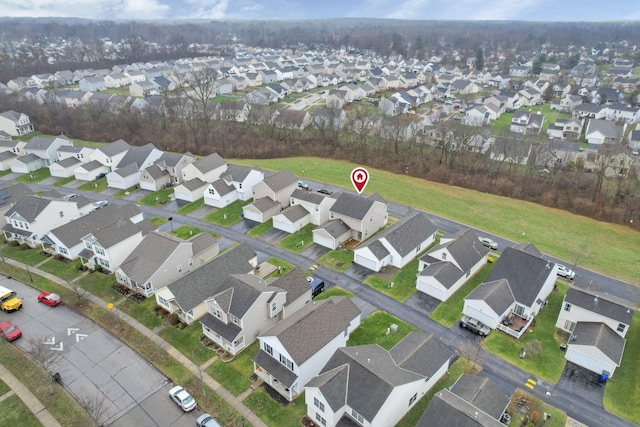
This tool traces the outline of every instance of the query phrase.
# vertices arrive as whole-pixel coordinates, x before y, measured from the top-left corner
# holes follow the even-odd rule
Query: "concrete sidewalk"
[[[57,421],[38,399],[12,374],[2,365],[0,363],[0,379],[6,383],[31,411],[45,427],[60,427],[61,425]]]
[[[199,369],[199,367],[174,347],[138,321],[116,307],[112,309],[117,314],[119,318],[125,321],[168,353],[197,377],[202,379],[209,387],[217,393],[239,412],[241,415],[255,427],[266,427],[265,423],[247,407],[243,404],[241,400],[234,396],[219,383],[212,378],[205,372]],[[62,286],[69,288],[68,284],[65,280],[61,279],[56,276],[35,267],[30,267],[30,272],[46,278]],[[101,307],[107,307],[107,302],[88,292],[83,296]],[[24,268],[24,264],[9,258],[5,258],[5,262],[20,268]]]

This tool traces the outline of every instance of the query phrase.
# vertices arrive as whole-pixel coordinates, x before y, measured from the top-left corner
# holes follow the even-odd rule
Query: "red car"
[[[22,336],[20,329],[8,322],[0,322],[0,332],[5,340],[10,342],[16,340]]]
[[[55,293],[46,292],[42,292],[37,297],[39,302],[43,303],[52,307],[54,307],[60,304],[61,300],[59,295]]]

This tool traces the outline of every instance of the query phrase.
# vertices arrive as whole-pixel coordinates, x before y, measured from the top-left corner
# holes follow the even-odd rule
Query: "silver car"
[[[557,271],[557,275],[565,278],[569,280],[573,280],[575,276],[575,272],[564,265],[562,264],[557,264],[558,268]]]
[[[181,386],[174,386],[169,392],[172,399],[180,406],[183,411],[187,412],[192,410],[196,408],[197,404],[194,398]]]
[[[206,413],[197,418],[196,423],[197,427],[221,427],[219,423],[210,415]]]
[[[480,321],[476,319],[469,316],[464,316],[460,321],[459,325],[463,328],[468,329],[476,333],[481,336],[487,336],[491,331],[491,329]]]

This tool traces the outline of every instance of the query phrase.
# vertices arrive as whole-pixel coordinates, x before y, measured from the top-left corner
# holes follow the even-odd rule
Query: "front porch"
[[[298,378],[296,374],[280,363],[261,349],[253,358],[254,364],[254,372],[265,384],[269,386],[289,401],[292,401],[298,397],[300,393],[297,386],[297,382]]]

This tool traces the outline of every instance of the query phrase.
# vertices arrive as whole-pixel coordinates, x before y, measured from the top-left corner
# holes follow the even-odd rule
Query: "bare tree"
[[[62,352],[54,350],[52,347],[55,343],[51,341],[55,338],[48,339],[42,336],[33,336],[27,339],[29,346],[28,352],[34,361],[45,370],[51,380],[48,384],[50,392],[53,393],[52,384],[54,377],[61,365],[65,360],[62,356]]]
[[[462,356],[468,360],[472,362],[471,370],[475,370],[477,365],[482,365],[484,362],[484,356],[482,352],[482,339],[479,337],[474,337],[473,339],[467,340],[463,340],[460,344],[458,348]]]
[[[99,426],[104,426],[107,422],[114,414],[113,408],[109,404],[109,402],[101,392],[97,391],[93,394],[83,394],[76,399],[80,405],[94,420]]]
[[[70,281],[72,282],[67,282],[67,283],[69,287],[73,292],[77,299],[79,305],[82,301],[82,299],[87,292],[87,290],[85,286],[77,283],[76,281]]]
[[[203,65],[202,67],[194,67],[191,73],[179,75],[178,80],[181,94],[189,101],[190,110],[189,121],[192,133],[194,138],[194,142],[198,145],[202,142],[206,145],[210,142],[211,129],[214,115],[214,110],[213,105],[210,100],[216,96],[216,71]]]

